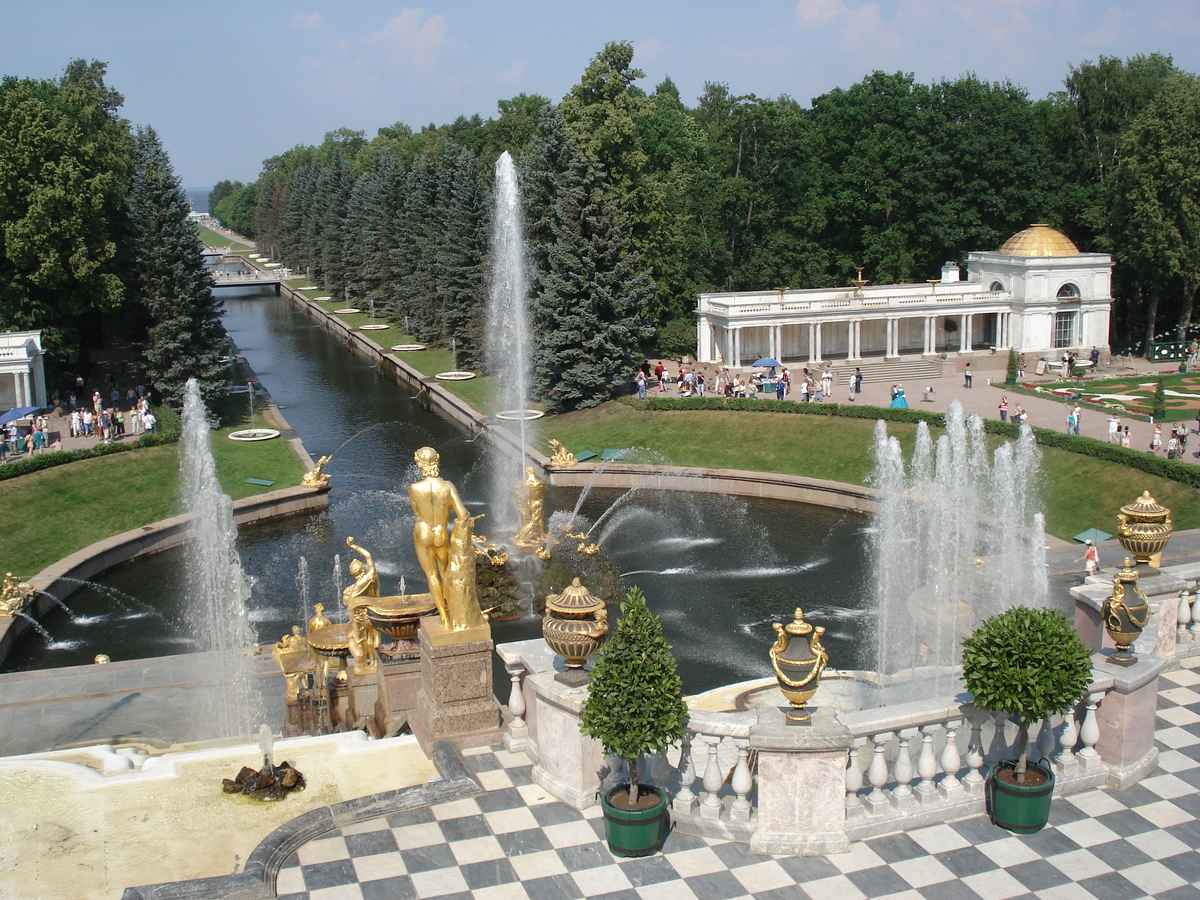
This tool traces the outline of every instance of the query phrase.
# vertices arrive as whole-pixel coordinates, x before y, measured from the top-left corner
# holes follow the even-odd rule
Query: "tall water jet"
[[[897,438],[889,437],[882,421],[876,425],[874,482],[880,494],[872,538],[877,609],[875,642],[877,670],[888,676],[919,672],[902,691],[905,699],[938,696],[955,688],[954,668],[961,661],[961,640],[984,619],[1015,605],[1045,606],[1048,595],[1043,517],[1036,506],[1040,456],[1030,428],[1024,426],[1017,441],[1000,445],[990,459],[982,421],[976,414],[966,419],[959,401],[952,401],[946,416],[946,433],[934,443],[926,423],[919,423],[911,462],[906,468]]]
[[[218,738],[248,738],[264,716],[261,700],[253,688],[254,669],[249,651],[255,639],[246,608],[250,590],[235,545],[237,534],[232,501],[220,488],[210,444],[210,427],[197,383],[191,378],[186,385],[182,422],[182,454],[183,496],[186,509],[193,516],[184,550],[189,597],[189,627],[200,648],[207,652],[201,664],[205,675],[196,680],[215,682],[216,691],[194,691],[192,696],[207,697],[205,713]]]
[[[487,370],[495,379],[494,408],[505,417],[517,420],[522,453],[520,461],[503,457],[496,462],[497,472],[492,485],[490,530],[515,531],[516,521],[515,509],[509,494],[510,487],[520,480],[528,445],[526,419],[532,368],[532,346],[529,335],[524,240],[518,180],[513,160],[508,152],[504,152],[495,165],[494,209],[491,251],[492,263],[488,311],[486,353]]]

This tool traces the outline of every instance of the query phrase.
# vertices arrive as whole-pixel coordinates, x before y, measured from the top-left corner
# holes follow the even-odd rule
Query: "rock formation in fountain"
[[[494,465],[496,471],[492,481],[489,530],[501,533],[514,533],[518,524],[509,491],[520,480],[527,445],[526,426],[522,413],[527,409],[532,368],[532,347],[530,339],[524,240],[517,175],[511,156],[505,151],[495,165],[494,210],[491,252],[492,264],[487,322],[486,359],[488,372],[495,376],[494,409],[514,413],[519,431],[522,453],[519,461],[498,452]]]
[[[878,608],[875,637],[877,669],[886,676],[924,669],[904,691],[904,699],[938,696],[954,689],[956,681],[951,668],[960,664],[961,641],[981,620],[1018,604],[1042,607],[1047,601],[1044,522],[1037,501],[1040,455],[1030,428],[1023,427],[1018,441],[1001,444],[990,458],[983,423],[977,414],[965,417],[960,402],[952,401],[946,417],[946,433],[934,443],[925,422],[918,425],[913,455],[906,468],[897,438],[888,436],[884,421],[876,425],[874,485],[881,492],[872,535],[875,595]]]
[[[209,697],[203,716],[212,724],[212,738],[248,738],[264,717],[261,700],[253,685],[254,666],[249,651],[255,640],[246,609],[249,589],[235,545],[237,533],[231,500],[219,486],[210,444],[210,427],[196,381],[187,382],[182,420],[182,486],[185,508],[194,516],[184,548],[190,630],[200,650],[208,652],[198,658],[197,682],[217,682],[217,691],[194,691],[192,697]]]

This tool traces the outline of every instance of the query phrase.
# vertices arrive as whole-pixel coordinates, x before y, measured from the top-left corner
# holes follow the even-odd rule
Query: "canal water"
[[[311,615],[311,604],[321,602],[337,617],[341,587],[349,582],[347,535],[374,554],[385,594],[398,593],[401,577],[410,593],[426,589],[411,541],[412,514],[407,501],[407,485],[418,478],[412,452],[428,444],[442,453],[442,475],[454,482],[472,513],[488,512],[488,485],[497,460],[489,444],[438,412],[422,408],[411,389],[393,380],[290,304],[266,289],[224,292],[226,329],[312,457],[333,453],[329,510],[242,529],[238,542],[243,565],[252,579],[251,618],[261,642],[268,645]],[[808,619],[829,628],[825,642],[835,668],[866,665],[870,630],[865,598],[866,516],[806,505],[641,488],[630,498],[609,490],[588,492],[579,512],[594,522],[619,501],[592,536],[631,584],[641,586],[674,648],[688,693],[771,673],[767,651],[775,636],[771,623],[790,621],[794,608],[802,605]],[[77,620],[58,610],[43,621],[52,641],[32,633],[6,660],[7,671],[87,663],[99,652],[118,660],[186,652],[194,646],[182,612],[187,592],[178,553],[169,552],[119,567],[68,599]],[[533,615],[493,624],[496,643],[540,636],[540,620]],[[549,495],[548,510],[573,510],[581,492],[556,488]]]

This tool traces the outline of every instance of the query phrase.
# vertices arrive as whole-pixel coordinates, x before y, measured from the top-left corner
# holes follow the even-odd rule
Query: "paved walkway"
[[[557,802],[531,781],[529,760],[496,747],[467,752],[467,760],[487,792],[481,796],[360,823],[306,843],[286,861],[277,880],[277,895],[288,900],[377,900],[403,898],[570,900],[583,897],[610,900],[729,900],[752,897],[762,900],[918,900],[1064,900],[1156,898],[1163,900],[1198,900],[1200,890],[1200,726],[1200,659],[1162,677],[1156,734],[1160,757],[1158,768],[1143,782],[1122,792],[1095,790],[1054,801],[1050,826],[1034,836],[1013,836],[982,816],[854,843],[850,852],[820,857],[767,857],[749,854],[744,845],[671,833],[661,854],[638,860],[616,859],[607,851],[598,807],[581,812]]]

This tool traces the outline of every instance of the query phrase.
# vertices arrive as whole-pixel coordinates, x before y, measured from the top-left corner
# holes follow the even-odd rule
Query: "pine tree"
[[[654,332],[643,313],[654,288],[652,278],[640,267],[637,253],[633,250],[628,220],[619,210],[606,174],[598,161],[563,148],[564,168],[553,177],[555,201],[545,222],[554,238],[546,257],[545,271],[538,274],[533,323],[538,342],[533,357],[541,399],[550,411],[558,412],[599,405],[619,393],[633,369],[637,346]]]
[[[426,160],[418,158],[408,174],[396,254],[400,295],[398,315],[408,317],[411,334],[423,341],[439,341],[443,335],[436,281],[435,263],[439,242],[439,220],[437,206],[437,174]]]
[[[340,151],[335,150],[331,162],[320,178],[318,193],[320,199],[317,214],[320,218],[320,232],[316,248],[325,289],[336,297],[345,296],[347,279],[344,251],[346,239],[346,225],[348,201],[354,186],[354,179]]]
[[[487,244],[488,207],[480,181],[477,158],[474,152],[446,144],[439,190],[443,226],[440,230],[441,246],[436,258],[437,289],[442,301],[441,316],[446,338],[453,340],[457,349],[457,368],[474,368],[480,364],[483,354],[484,268]]]
[[[190,203],[153,128],[139,128],[134,139],[134,172],[128,200],[131,256],[129,293],[144,309],[150,323],[144,349],[149,378],[168,403],[181,405],[186,379],[195,377],[209,406],[226,391],[225,368],[220,359],[226,347],[226,337],[220,321],[221,303],[213,297],[211,279],[203,263],[197,233],[188,218]]]

